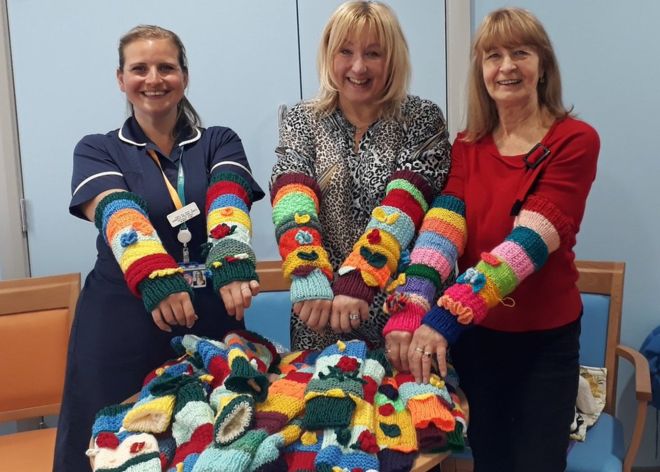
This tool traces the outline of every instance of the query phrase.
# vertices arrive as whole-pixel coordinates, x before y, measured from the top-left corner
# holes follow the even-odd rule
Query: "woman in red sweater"
[[[569,432],[577,390],[581,305],[573,249],[595,172],[600,140],[594,128],[574,118],[562,102],[559,69],[549,38],[537,18],[523,9],[505,8],[487,15],[474,39],[466,130],[457,137],[452,150],[452,167],[447,186],[425,218],[414,252],[422,245],[424,256],[412,271],[413,278],[434,273],[439,287],[457,258],[460,275],[424,316],[410,339],[406,361],[418,381],[428,381],[434,355],[441,371],[445,375],[448,346],[452,345],[452,357],[470,405],[469,439],[474,453],[476,471],[564,471]],[[410,316],[421,296],[406,291],[409,279],[387,300],[392,316],[385,330],[390,355],[411,325]],[[393,363],[402,365],[401,355],[394,355]]]

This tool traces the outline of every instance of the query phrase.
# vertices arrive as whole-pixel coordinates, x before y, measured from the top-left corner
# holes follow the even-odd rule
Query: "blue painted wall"
[[[515,5],[529,9],[540,18],[552,39],[561,68],[565,103],[573,104],[579,117],[592,124],[601,136],[601,148],[597,178],[590,195],[576,250],[577,258],[626,261],[626,270],[622,343],[638,348],[649,331],[660,323],[660,307],[655,296],[660,288],[660,246],[656,240],[660,230],[659,209],[660,148],[658,141],[660,98],[660,63],[658,59],[660,3],[654,0],[638,0],[630,2],[615,0],[588,0],[570,1],[518,0]],[[626,393],[618,403],[628,438],[635,413],[631,398],[631,372],[623,362],[618,393]],[[637,462],[640,466],[660,465],[660,460],[655,457],[656,411],[651,408],[647,422],[646,433]],[[472,0],[474,30],[489,11],[512,3],[494,0]]]

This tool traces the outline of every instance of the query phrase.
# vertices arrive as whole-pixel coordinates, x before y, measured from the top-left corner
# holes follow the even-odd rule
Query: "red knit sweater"
[[[514,300],[516,306],[510,307],[501,304],[491,309],[482,325],[496,330],[517,332],[549,329],[567,324],[579,316],[581,308],[580,295],[575,283],[578,275],[575,266],[573,249],[585,208],[587,196],[596,174],[596,164],[600,145],[597,132],[586,123],[572,118],[566,118],[556,122],[542,141],[552,152],[531,193],[552,201],[572,222],[570,240],[550,255],[545,265],[526,279],[508,296]],[[501,156],[490,134],[475,143],[465,143],[459,134],[452,149],[452,169],[444,193],[458,197],[466,203],[467,244],[464,254],[459,260],[460,274],[478,262],[483,251],[489,251],[502,242],[512,230],[514,219],[510,214],[517,193],[525,180],[526,170],[522,156]]]

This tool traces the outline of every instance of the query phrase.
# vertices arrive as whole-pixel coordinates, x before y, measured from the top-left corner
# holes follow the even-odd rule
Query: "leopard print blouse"
[[[276,149],[277,161],[272,171],[271,184],[281,175],[294,172],[308,175],[318,182],[321,192],[319,219],[323,229],[324,244],[335,273],[369,223],[372,211],[384,197],[387,182],[391,174],[398,170],[411,170],[423,175],[438,193],[443,188],[450,166],[450,147],[446,125],[440,108],[432,102],[410,95],[403,101],[400,119],[382,119],[372,124],[362,138],[356,151],[354,144],[355,128],[338,109],[323,118],[316,112],[312,102],[301,102],[288,112],[280,130],[280,142]],[[320,349],[341,339],[361,338],[377,348],[383,344],[381,332],[387,316],[382,310],[385,294],[379,292],[370,308],[370,317],[355,333],[335,334],[329,327],[323,335],[309,329],[295,315],[291,315],[291,337],[292,349]]]

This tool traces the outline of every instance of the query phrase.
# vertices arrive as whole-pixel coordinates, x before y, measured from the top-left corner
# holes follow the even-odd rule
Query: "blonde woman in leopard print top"
[[[410,71],[407,45],[396,16],[388,6],[377,2],[352,1],[343,4],[333,13],[323,32],[318,59],[321,88],[316,100],[300,103],[290,110],[283,124],[271,181],[273,216],[285,276],[291,280],[291,297],[294,304],[291,325],[292,349],[322,348],[340,339],[360,338],[375,347],[383,345],[382,329],[388,319],[383,310],[386,288],[398,275],[400,266],[434,197],[443,188],[450,164],[450,147],[445,123],[440,108],[432,102],[407,94]]]

